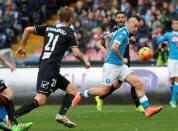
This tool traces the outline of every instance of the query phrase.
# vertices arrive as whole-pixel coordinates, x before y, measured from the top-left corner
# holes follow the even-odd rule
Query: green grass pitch
[[[77,124],[77,127],[72,129],[67,128],[62,125],[57,123],[55,120],[55,116],[59,109],[59,106],[55,105],[50,105],[42,107],[41,107],[22,117],[18,119],[20,123],[21,122],[27,122],[32,121],[34,124],[30,131],[178,131],[178,109],[173,109],[168,106],[164,106],[164,109],[158,114],[149,119],[145,118],[144,114],[142,113],[137,113],[135,110],[134,106],[130,105],[104,105],[103,111],[102,112],[98,112],[95,107],[95,105],[82,105],[77,107],[73,109],[70,109],[67,115],[69,118]]]

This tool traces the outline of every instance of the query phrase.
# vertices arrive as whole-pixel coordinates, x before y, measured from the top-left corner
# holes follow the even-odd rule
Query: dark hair
[[[59,19],[61,22],[65,22],[63,21],[67,22],[73,17],[73,13],[71,9],[67,6],[63,7],[59,10],[58,14],[59,18]]]
[[[115,16],[119,14],[127,15],[126,14],[124,11],[117,10],[117,13],[116,11]]]

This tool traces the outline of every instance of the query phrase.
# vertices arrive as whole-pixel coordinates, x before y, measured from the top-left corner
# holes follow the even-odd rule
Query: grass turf
[[[85,131],[178,131],[178,109],[173,109],[168,106],[164,106],[164,109],[158,114],[149,119],[145,118],[144,114],[136,112],[134,107],[130,105],[104,105],[103,111],[102,112],[98,112],[95,107],[95,105],[85,105],[79,106],[73,109],[69,110],[67,116],[73,121],[77,124],[77,127],[72,129],[67,128],[62,125],[57,123],[55,120],[55,116],[59,109],[59,106],[52,105],[48,105],[48,106],[41,107],[22,117],[18,119],[20,123],[21,122],[27,122],[32,121],[34,124],[30,131]]]

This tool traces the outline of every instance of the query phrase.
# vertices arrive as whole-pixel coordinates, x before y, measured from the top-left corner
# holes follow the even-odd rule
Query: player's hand
[[[15,68],[12,64],[8,63],[7,62],[7,66],[11,71],[11,72],[15,71]]]
[[[152,35],[152,39],[154,39],[160,37],[161,37],[161,33],[155,33]]]
[[[25,56],[26,56],[26,52],[25,48],[21,47],[17,50],[15,58],[18,59],[24,55]]]
[[[134,45],[136,41],[136,38],[133,36],[132,35],[129,39],[129,44],[130,44]]]
[[[152,39],[154,39],[158,37],[156,36],[158,35],[154,34],[152,35]]]
[[[85,63],[85,67],[86,69],[90,68],[91,65],[89,61],[87,60]]]
[[[128,59],[127,58],[123,58],[123,61],[126,65],[128,63]]]

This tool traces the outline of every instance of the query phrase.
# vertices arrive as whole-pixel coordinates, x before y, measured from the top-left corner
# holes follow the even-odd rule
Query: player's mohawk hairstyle
[[[137,19],[137,21],[141,22],[139,21],[141,21],[141,17],[137,15],[134,15],[136,16],[132,16]]]

